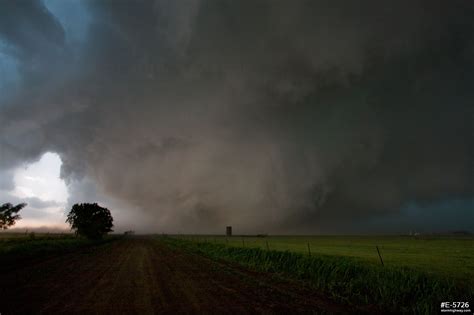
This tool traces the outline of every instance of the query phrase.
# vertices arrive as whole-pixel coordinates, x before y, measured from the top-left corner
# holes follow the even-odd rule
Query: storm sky
[[[474,3],[469,0],[355,1],[202,0],[158,1],[0,0],[0,203],[29,198],[31,210],[25,209],[24,219],[34,212],[52,225],[64,224],[64,214],[74,202],[97,202],[111,209],[118,230],[131,228],[143,232],[216,233],[231,225],[240,233],[403,233],[413,230],[429,232],[472,230],[474,207]],[[65,188],[59,194],[19,193],[21,170],[36,162],[55,161]]]

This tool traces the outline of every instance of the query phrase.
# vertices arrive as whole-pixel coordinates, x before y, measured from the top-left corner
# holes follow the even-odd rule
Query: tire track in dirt
[[[14,313],[75,314],[185,314],[203,313],[207,314],[302,313],[350,312],[349,308],[337,304],[317,293],[303,286],[283,280],[276,280],[267,274],[251,272],[225,263],[221,263],[196,255],[169,248],[159,241],[149,238],[122,239],[90,250],[82,250],[48,259],[29,266],[23,266],[12,272],[0,273],[3,284],[0,288],[0,311],[1,315]]]

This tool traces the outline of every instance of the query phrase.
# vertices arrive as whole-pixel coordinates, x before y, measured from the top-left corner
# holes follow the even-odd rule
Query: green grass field
[[[357,305],[373,305],[382,310],[397,313],[430,314],[439,312],[439,302],[452,299],[469,300],[474,291],[472,265],[474,258],[472,238],[454,238],[444,237],[422,238],[395,237],[325,236],[311,237],[281,236],[257,238],[243,237],[193,236],[178,235],[171,237],[160,237],[172,246],[207,256],[214,259],[229,260],[259,271],[270,272],[301,280],[339,301]],[[381,265],[375,246],[378,246],[385,260],[384,266]],[[311,256],[307,249],[310,244]]]
[[[395,236],[278,236],[260,237],[236,236],[229,238],[222,236],[209,236],[176,235],[171,237],[155,236],[159,242],[164,242],[173,248],[206,256],[216,260],[227,260],[255,270],[304,282],[337,301],[358,306],[374,307],[381,311],[396,313],[430,314],[439,312],[439,301],[469,301],[474,295],[474,237],[425,236],[421,237]],[[6,234],[0,233],[0,268],[14,268],[18,262],[28,262],[30,258],[45,257],[86,247],[93,250],[106,242],[123,238],[117,235],[111,235],[101,241],[91,241],[68,234]],[[375,246],[378,246],[384,261],[382,266]]]
[[[460,281],[474,283],[474,236],[350,236],[283,236],[249,237],[234,236],[229,238],[222,236],[203,235],[199,236],[181,235],[176,237],[199,242],[209,242],[226,244],[230,246],[267,249],[267,243],[270,250],[285,251],[308,254],[308,244],[313,255],[319,254],[335,256],[353,257],[367,263],[379,265],[381,264],[376,248],[378,246],[385,266],[392,267],[407,267],[428,273],[449,277]]]

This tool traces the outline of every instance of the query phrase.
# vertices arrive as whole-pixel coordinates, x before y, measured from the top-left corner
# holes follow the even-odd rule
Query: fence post
[[[380,261],[382,265],[383,267],[384,265],[384,263],[378,247],[379,246],[376,246],[377,252],[380,259]]]
[[[242,244],[244,248],[245,246],[244,237],[243,239],[242,237]]]
[[[310,245],[311,244],[307,243],[308,251],[309,256],[311,256],[311,252]]]
[[[268,252],[269,250],[269,246],[268,241],[266,241],[266,246]]]

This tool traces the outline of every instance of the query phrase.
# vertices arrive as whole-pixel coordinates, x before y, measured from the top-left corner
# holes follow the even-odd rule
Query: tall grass
[[[339,301],[354,304],[374,305],[385,311],[400,313],[431,314],[439,312],[440,302],[445,301],[468,301],[473,295],[473,288],[444,277],[427,274],[413,269],[397,267],[384,267],[371,264],[349,257],[318,255],[310,256],[292,252],[284,251],[263,250],[259,248],[246,248],[232,247],[221,244],[195,242],[172,238],[164,238],[169,245],[197,253],[216,259],[222,259],[238,263],[259,271],[277,273],[287,277],[303,280],[312,286]]]
[[[216,235],[176,235],[177,238],[198,241],[209,241],[239,247],[243,246],[242,241],[246,242],[244,247],[267,249],[267,243],[270,250],[298,252],[304,254],[308,254],[308,244],[313,254],[318,254],[336,256],[353,257],[368,263],[377,265],[381,264],[376,248],[378,246],[385,265],[391,267],[407,267],[432,274],[452,278],[457,281],[469,282],[474,286],[474,236],[439,236],[429,235],[417,236],[383,235],[347,235],[343,236],[329,235],[296,236],[286,235],[275,235],[263,237],[241,236],[228,237]]]

